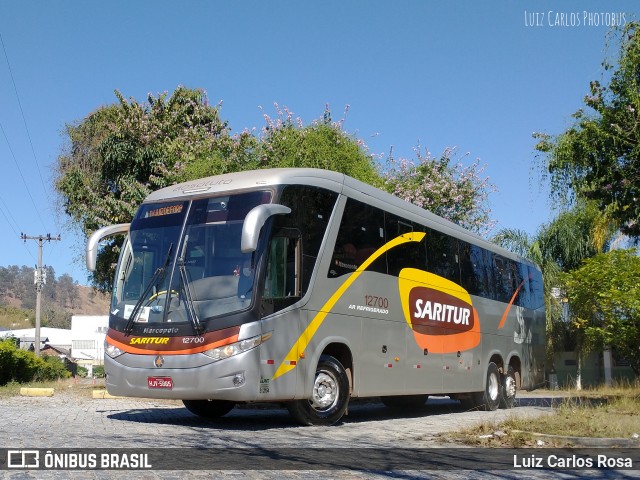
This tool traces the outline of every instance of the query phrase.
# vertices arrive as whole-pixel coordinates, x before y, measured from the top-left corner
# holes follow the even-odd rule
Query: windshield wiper
[[[127,335],[131,334],[135,320],[148,296],[153,288],[154,286],[157,289],[164,279],[166,272],[167,266],[170,260],[171,254],[173,247],[173,243],[171,243],[168,250],[165,260],[162,266],[156,269],[147,286],[134,306],[123,332]]]
[[[193,306],[192,294],[190,287],[190,283],[185,265],[184,258],[179,258],[178,260],[180,276],[184,287],[185,301],[185,309],[196,334],[200,335],[204,332],[204,328],[197,315]]]

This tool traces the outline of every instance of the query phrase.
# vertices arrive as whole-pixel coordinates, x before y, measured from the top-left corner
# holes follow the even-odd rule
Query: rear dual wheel
[[[516,381],[515,375],[515,371],[513,367],[509,366],[505,375],[502,375],[502,387],[500,403],[500,408],[508,409],[514,407],[515,403],[517,386]]]
[[[506,374],[502,375],[494,362],[490,362],[487,369],[487,374],[485,390],[483,392],[479,392],[472,394],[471,401],[477,407],[483,410],[489,411],[493,411],[499,408],[511,408],[515,405],[516,391],[515,370],[509,365]]]

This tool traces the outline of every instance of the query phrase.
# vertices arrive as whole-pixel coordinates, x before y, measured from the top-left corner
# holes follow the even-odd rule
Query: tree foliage
[[[616,68],[605,61],[603,65],[606,75],[614,68],[607,85],[597,81],[591,81],[590,92],[584,99],[587,112],[582,109],[574,114],[575,123],[563,133],[554,137],[546,134],[535,134],[539,141],[535,148],[546,157],[546,165],[551,175],[551,191],[560,201],[571,201],[570,192],[576,196],[594,200],[608,217],[618,223],[622,232],[634,238],[640,238],[640,22],[628,23],[620,32],[619,54]]]
[[[571,306],[570,310],[574,329],[584,340],[584,345],[589,349],[603,349],[609,347],[613,348],[628,360],[636,374],[640,374],[640,259],[633,250],[614,250],[587,259],[580,268],[575,269],[566,276],[565,288]]]
[[[382,180],[374,160],[363,141],[348,133],[343,128],[344,118],[339,121],[333,121],[327,105],[323,117],[314,121],[309,125],[305,126],[300,118],[294,120],[292,112],[285,108],[281,110],[276,103],[277,118],[273,119],[270,115],[264,114],[265,124],[262,132],[258,156],[260,168],[286,168],[299,167],[318,168],[340,172],[372,185],[382,187]]]
[[[495,186],[489,182],[489,178],[481,176],[485,167],[477,161],[466,167],[460,160],[452,164],[455,154],[455,149],[447,149],[438,157],[434,157],[428,152],[423,153],[420,147],[416,148],[417,163],[402,158],[398,159],[390,158],[385,176],[385,186],[389,192],[434,213],[476,233],[487,234],[496,223],[490,218],[490,209],[488,205],[489,194],[495,191]]]
[[[62,198],[65,211],[86,234],[108,224],[127,222],[131,219],[139,203],[152,191],[184,179],[184,166],[204,157],[211,161],[218,160],[222,163],[233,157],[211,154],[220,151],[228,154],[234,142],[229,136],[226,123],[220,120],[217,108],[210,107],[205,92],[178,87],[169,99],[165,93],[156,97],[149,93],[146,104],[126,99],[116,91],[119,103],[102,107],[77,124],[67,126],[68,148],[58,159],[56,177],[56,188]],[[223,172],[226,166],[219,164],[218,168]]]
[[[537,240],[542,256],[555,262],[561,270],[566,272],[579,267],[583,261],[603,251],[615,232],[610,228],[603,239],[600,235],[600,213],[597,206],[594,202],[580,201],[569,210],[561,212],[554,220],[540,228],[537,235]]]
[[[67,126],[68,146],[58,158],[55,185],[70,221],[86,235],[105,225],[130,222],[138,205],[151,191],[182,181],[243,170],[285,167],[310,167],[337,171],[391,192],[473,230],[480,232],[489,223],[487,198],[493,187],[486,178],[479,178],[482,169],[477,162],[466,169],[460,162],[452,164],[453,150],[447,150],[438,160],[418,153],[418,167],[410,167],[408,162],[394,163],[383,175],[376,160],[363,141],[344,129],[345,117],[335,122],[327,106],[322,117],[306,125],[290,111],[277,105],[275,118],[264,113],[265,124],[259,134],[247,130],[231,136],[227,122],[220,119],[218,107],[212,107],[203,91],[179,87],[170,97],[149,95],[145,103],[125,98],[116,90],[118,102],[100,108],[76,124]],[[116,262],[121,238],[109,241],[99,254],[97,268],[91,279],[94,286],[103,291],[110,289],[113,276],[111,265]]]

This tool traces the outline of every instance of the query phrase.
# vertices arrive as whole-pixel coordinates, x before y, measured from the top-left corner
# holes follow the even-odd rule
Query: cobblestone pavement
[[[292,421],[284,408],[257,406],[236,408],[230,414],[214,422],[204,421],[188,412],[180,402],[139,399],[94,399],[83,396],[67,394],[63,391],[52,397],[13,397],[0,399],[0,413],[1,449],[46,449],[96,447],[101,449],[116,448],[252,448],[256,449],[295,448],[444,448],[452,446],[447,441],[447,433],[484,422],[498,422],[514,416],[533,417],[550,413],[553,399],[540,394],[521,396],[517,408],[492,412],[464,411],[458,403],[445,398],[430,398],[426,406],[418,412],[389,409],[377,402],[353,402],[348,415],[340,425],[332,427],[300,427]],[[304,478],[308,480],[327,478],[487,478],[490,473],[459,470],[420,472],[295,471],[230,470],[234,467],[229,464],[229,470],[206,471],[196,470],[187,472],[191,478],[221,478],[246,479]],[[82,471],[0,471],[1,478],[20,479],[43,478],[142,478],[183,478],[187,471],[144,471],[130,472],[106,470]],[[490,474],[504,478],[520,478],[519,472],[504,470]],[[602,471],[596,471],[591,478],[603,478]],[[581,471],[581,479],[590,476],[588,471]],[[554,478],[563,478],[562,473],[554,472]],[[564,478],[578,478],[572,474]]]

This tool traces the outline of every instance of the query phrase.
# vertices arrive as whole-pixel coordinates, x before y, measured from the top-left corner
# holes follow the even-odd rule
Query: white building
[[[68,329],[64,329],[47,327],[42,327],[40,330],[40,336],[41,342],[40,349],[44,347],[45,342],[50,345],[66,349],[67,350],[71,349],[72,345],[72,331]],[[23,329],[8,330],[0,332],[0,338],[14,337],[20,340],[21,348],[27,349],[33,345],[35,337],[35,328],[29,328]]]
[[[108,327],[108,316],[73,315],[71,321],[72,342],[71,351],[72,356],[78,364],[88,369],[88,374],[92,375],[93,366],[99,365],[103,365],[104,348],[104,344]]]
[[[71,357],[77,364],[87,368],[88,374],[92,375],[93,366],[103,365],[104,344],[108,326],[108,316],[74,315],[71,321],[71,330],[46,327],[41,327],[40,332],[41,344],[39,349],[44,350],[45,344],[71,351]],[[21,347],[28,348],[33,345],[35,334],[35,328],[8,330],[0,332],[0,338],[12,336],[20,339]]]

